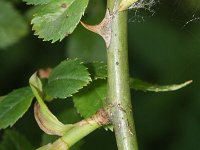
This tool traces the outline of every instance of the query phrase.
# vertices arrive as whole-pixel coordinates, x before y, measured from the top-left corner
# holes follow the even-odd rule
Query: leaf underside
[[[182,88],[188,85],[193,81],[191,80],[190,80],[180,84],[162,85],[158,85],[142,81],[143,80],[132,78],[130,78],[130,88],[134,89],[135,90],[147,91],[158,92],[163,92],[174,91]]]

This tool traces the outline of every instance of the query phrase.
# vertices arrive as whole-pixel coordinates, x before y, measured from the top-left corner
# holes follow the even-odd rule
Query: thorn
[[[81,23],[85,28],[100,35],[104,40],[106,44],[107,49],[108,48],[110,44],[111,38],[111,27],[112,17],[109,12],[109,9],[108,11],[107,9],[106,14],[103,20],[97,25],[89,25],[82,22]]]

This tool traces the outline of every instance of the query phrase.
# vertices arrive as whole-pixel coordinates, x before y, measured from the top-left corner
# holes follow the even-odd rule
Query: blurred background
[[[132,91],[132,102],[134,109],[134,114],[137,134],[140,150],[196,150],[200,149],[200,91],[200,21],[200,0],[162,0],[156,1],[154,6],[147,3],[140,8],[129,10],[129,19],[128,23],[129,29],[129,55],[130,75],[152,83],[161,84],[168,84],[181,83],[188,80],[193,80],[192,84],[180,90],[173,92],[160,93],[148,92]],[[0,95],[3,96],[15,89],[28,85],[28,79],[37,69],[44,68],[53,67],[66,58],[80,58],[82,61],[87,62],[98,60],[106,62],[106,49],[103,40],[97,35],[86,30],[80,24],[73,33],[62,41],[51,44],[51,42],[44,42],[33,35],[30,22],[35,9],[18,0],[0,0],[0,7]],[[36,123],[33,116],[33,106],[12,128],[23,135],[30,142],[32,146],[36,148],[43,144],[49,142],[50,138],[42,133]],[[90,150],[112,150],[117,150],[113,132],[99,129],[88,136],[82,141],[77,144],[73,149]],[[65,101],[61,100],[54,101],[49,104],[50,109],[61,119],[67,117],[69,122],[77,121],[80,117],[73,108],[73,104],[71,99]],[[96,24],[100,22],[104,15],[106,6],[106,2],[101,0],[90,0],[89,6],[82,20],[89,24]],[[2,142],[6,130],[0,130],[0,138]]]

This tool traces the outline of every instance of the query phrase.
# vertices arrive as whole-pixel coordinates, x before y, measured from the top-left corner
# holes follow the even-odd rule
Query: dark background
[[[195,150],[200,149],[200,91],[200,68],[199,64],[200,56],[200,20],[197,18],[200,17],[200,0],[160,0],[153,8],[147,9],[129,10],[129,53],[130,75],[142,79],[149,82],[160,84],[167,84],[180,83],[192,79],[193,83],[187,87],[174,92],[159,93],[149,92],[132,91],[132,101],[134,109],[134,114],[139,146],[141,150]],[[18,42],[4,49],[0,50],[0,95],[5,95],[14,89],[28,85],[28,80],[32,73],[41,68],[53,67],[66,58],[79,58],[85,61],[101,60],[106,61],[106,53],[105,46],[102,39],[96,35],[88,31],[79,25],[72,35],[66,38],[61,42],[52,43],[43,41],[32,34],[29,17],[27,13],[33,7],[27,6],[23,3],[16,0],[12,3],[18,11],[25,17],[29,26],[29,33]],[[104,149],[107,150],[116,149],[116,145],[113,133],[99,129],[85,138],[81,145],[81,150],[100,150]],[[42,137],[42,133],[33,118],[32,106],[22,119],[19,120],[13,128],[24,134],[27,138],[35,147],[39,147]],[[90,5],[83,19],[87,24],[94,24],[100,22],[104,15],[105,9],[105,2],[100,0],[91,0]],[[70,99],[66,101],[58,100],[49,104],[50,108],[58,115],[67,109],[74,107]],[[0,131],[3,135],[5,131]]]

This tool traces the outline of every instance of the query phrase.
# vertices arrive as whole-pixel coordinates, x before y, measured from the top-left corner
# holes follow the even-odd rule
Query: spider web
[[[173,7],[174,10],[168,13],[172,16],[170,21],[175,22],[180,25],[183,29],[194,23],[200,22],[200,4],[199,0],[175,0],[171,2],[170,6]],[[161,0],[139,0],[133,4],[129,7],[129,11],[133,12],[133,15],[129,18],[129,22],[143,22],[148,18],[152,17],[156,14],[158,9],[159,9],[160,5],[164,5],[167,4],[167,1]],[[183,12],[183,14],[178,14],[181,12]]]
[[[156,14],[155,7],[158,3],[159,5],[159,0],[139,0],[133,4],[129,7],[129,11],[133,11],[134,13],[134,15],[129,18],[129,22],[144,22],[145,20],[145,18],[154,16],[155,12]]]
[[[129,23],[142,23],[148,21],[155,18],[160,20],[161,16],[173,29],[177,29],[177,31],[188,39],[185,44],[189,47],[185,47],[184,51],[182,55],[182,56],[188,60],[184,67],[182,69],[183,74],[187,74],[189,70],[198,64],[200,53],[199,49],[198,44],[200,41],[199,31],[200,25],[200,0],[139,0],[138,2],[133,4],[129,9],[130,14],[129,19]],[[191,44],[189,40],[194,41]],[[195,69],[198,70],[199,66]],[[196,32],[198,29],[198,33]]]
[[[179,22],[179,25],[180,23],[182,29],[186,29],[189,28],[189,27],[199,23],[200,21],[200,4],[199,0],[176,0],[174,4],[175,6],[175,11],[174,15],[175,17],[176,13],[180,12],[182,13],[181,17],[174,20],[175,21]]]

